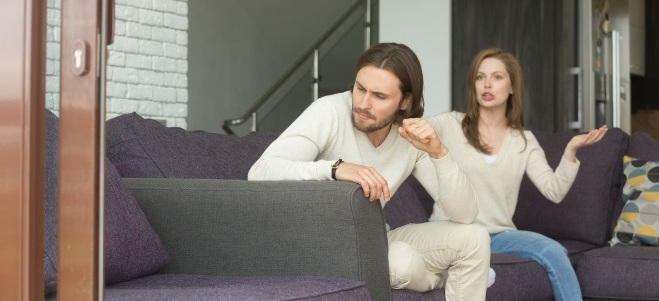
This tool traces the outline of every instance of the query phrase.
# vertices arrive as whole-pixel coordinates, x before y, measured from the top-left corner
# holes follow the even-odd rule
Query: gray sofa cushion
[[[557,205],[545,199],[525,175],[520,189],[519,200],[514,217],[514,221],[518,228],[538,232],[555,239],[577,240],[591,243],[596,246],[603,246],[610,238],[615,220],[614,213],[615,204],[619,201],[622,185],[621,179],[622,171],[622,157],[627,152],[629,141],[629,136],[617,128],[611,128],[601,141],[591,146],[580,149],[577,155],[581,162],[579,172],[571,188],[562,203]],[[570,133],[549,133],[533,132],[543,148],[549,163],[553,168],[557,167],[566,145],[574,134]]]
[[[104,220],[105,234],[104,241],[105,283],[114,283],[128,280],[152,274],[167,264],[169,257],[160,240],[151,226],[132,195],[112,164],[106,158],[105,163],[105,211]],[[49,110],[46,114],[46,166],[45,185],[46,189],[44,225],[44,266],[45,294],[55,293],[57,276],[57,180],[58,118]]]
[[[207,300],[244,301],[259,301],[310,300],[318,301],[371,300],[365,282],[350,279],[329,277],[295,276],[232,277],[220,276],[168,274],[159,274],[107,287],[105,291],[105,301],[149,301],[153,300],[184,301],[190,300],[201,301]]]
[[[584,297],[599,298],[614,298],[641,300],[656,300],[659,295],[659,285],[657,285],[657,271],[659,271],[659,251],[654,247],[622,246],[600,248],[583,253],[575,264],[575,268]]]
[[[137,114],[133,113],[119,116],[107,121],[107,142],[106,149],[108,158],[113,162],[122,177],[149,178],[239,179],[246,180],[249,169],[272,141],[276,138],[276,134],[251,133],[243,137],[233,135],[217,134],[199,131],[189,131],[179,128],[169,128],[152,119],[145,119]]]

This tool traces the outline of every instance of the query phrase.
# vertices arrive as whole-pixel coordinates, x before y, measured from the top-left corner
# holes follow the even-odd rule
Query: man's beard
[[[352,123],[358,130],[365,133],[369,133],[374,132],[392,124],[396,116],[397,111],[393,113],[380,121],[377,120],[371,113],[366,110],[357,108],[353,108],[353,114],[351,114]],[[366,126],[356,122],[355,114],[362,114],[367,116],[370,118],[375,120],[375,123],[369,126]]]

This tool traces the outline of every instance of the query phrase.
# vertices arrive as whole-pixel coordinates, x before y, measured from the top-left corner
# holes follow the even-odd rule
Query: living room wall
[[[124,113],[136,112],[142,116],[156,119],[170,126],[186,128],[188,93],[188,80],[187,76],[188,66],[188,0],[115,0],[115,35],[114,42],[109,48],[109,55],[107,71],[107,95],[106,110],[108,119]],[[46,107],[57,114],[59,110],[59,90],[60,28],[61,0],[47,0],[47,49],[46,78]]]

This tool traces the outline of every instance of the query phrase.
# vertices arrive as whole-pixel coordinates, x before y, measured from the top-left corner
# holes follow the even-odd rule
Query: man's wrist
[[[436,153],[429,153],[429,156],[434,159],[440,159],[446,156],[449,152],[448,148],[442,145],[441,149]]]
[[[336,171],[339,165],[344,162],[342,159],[338,159],[331,167],[331,175],[332,179],[336,180]]]

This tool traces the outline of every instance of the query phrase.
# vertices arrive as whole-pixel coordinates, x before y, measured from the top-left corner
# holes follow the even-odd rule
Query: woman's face
[[[491,110],[498,109],[505,109],[506,103],[509,97],[513,92],[510,77],[503,62],[501,60],[494,58],[486,58],[481,63],[476,73],[475,86],[478,102],[481,109],[487,109]]]

